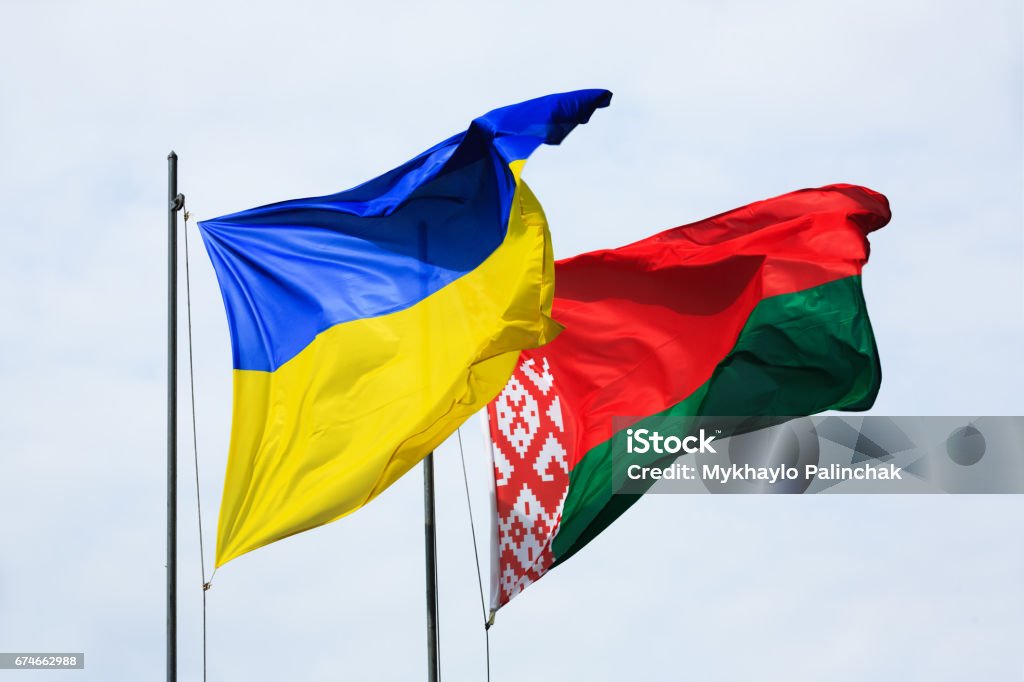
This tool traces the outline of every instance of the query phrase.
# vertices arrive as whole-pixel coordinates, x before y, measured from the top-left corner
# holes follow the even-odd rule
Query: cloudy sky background
[[[335,192],[390,169],[494,107],[556,91],[602,86],[616,93],[612,103],[559,147],[538,150],[525,173],[547,211],[559,257],[623,243],[768,196],[833,182],[863,183],[890,196],[894,221],[874,237],[864,283],[886,374],[874,414],[1024,414],[1024,226],[1022,222],[1022,19],[1020,2],[597,2],[433,3],[81,2],[6,0],[0,4],[0,190],[5,242],[0,259],[3,352],[0,356],[0,651],[86,651],[85,673],[35,673],[91,680],[161,679],[164,641],[164,486],[165,154],[173,147],[181,157],[181,188],[199,219],[282,199]],[[650,496],[585,550],[504,608],[492,633],[493,679],[903,680],[1021,679],[1024,632],[1024,501],[1015,496],[821,496],[789,499]],[[249,554],[220,570],[209,598],[209,671],[212,680],[410,680],[425,675],[421,476],[418,469],[350,518]],[[448,442],[437,454],[443,671],[447,680],[483,679],[483,633],[457,447]],[[230,424],[230,352],[223,310],[211,268],[191,223],[200,473],[210,562]],[[200,680],[200,580],[187,409],[182,416],[180,679]],[[484,511],[486,465],[475,419],[464,430],[477,511]]]

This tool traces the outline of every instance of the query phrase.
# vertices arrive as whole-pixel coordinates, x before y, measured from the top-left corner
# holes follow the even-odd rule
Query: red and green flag
[[[622,418],[711,415],[808,415],[831,409],[864,410],[872,406],[881,382],[880,364],[861,286],[861,272],[869,253],[867,234],[886,225],[891,217],[887,199],[877,192],[850,184],[798,191],[745,206],[696,223],[671,229],[621,248],[592,252],[557,262],[553,316],[566,329],[544,347],[523,351],[511,379],[487,409],[496,494],[491,606],[494,611],[588,543],[638,499],[636,494],[616,494],[612,473],[612,437],[632,424]]]

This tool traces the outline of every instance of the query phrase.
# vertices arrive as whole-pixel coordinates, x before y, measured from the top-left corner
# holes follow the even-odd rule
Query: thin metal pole
[[[429,453],[423,460],[424,484],[426,588],[428,665],[428,682],[438,682],[440,673],[439,666],[439,644],[437,583],[434,480],[433,453]]]
[[[166,638],[166,670],[168,682],[176,682],[177,677],[176,656],[176,601],[177,565],[176,542],[177,502],[177,277],[177,213],[183,205],[184,197],[177,192],[177,155],[172,150],[168,155],[168,272],[167,369],[167,495]]]

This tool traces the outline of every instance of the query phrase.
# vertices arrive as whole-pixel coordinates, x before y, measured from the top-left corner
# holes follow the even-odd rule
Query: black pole
[[[166,670],[168,682],[176,682],[176,576],[177,466],[177,287],[177,212],[183,207],[184,197],[177,192],[177,155],[172,150],[168,156],[168,270],[167,371],[167,501],[166,632]]]
[[[428,682],[439,682],[439,645],[436,558],[435,511],[433,454],[432,452],[423,459],[424,482],[425,538],[427,625],[428,669]]]

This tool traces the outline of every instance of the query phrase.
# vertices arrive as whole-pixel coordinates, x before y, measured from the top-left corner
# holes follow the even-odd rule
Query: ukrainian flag
[[[404,474],[502,389],[514,367],[519,350],[548,343],[560,329],[550,318],[554,275],[549,231],[541,207],[520,176],[525,159],[541,144],[556,144],[611,99],[607,90],[585,90],[545,97],[498,109],[474,120],[468,128],[382,176],[336,195],[277,203],[198,223],[221,287],[231,334],[234,366],[233,426],[218,532],[216,566],[282,538],[329,522],[359,509]]]

